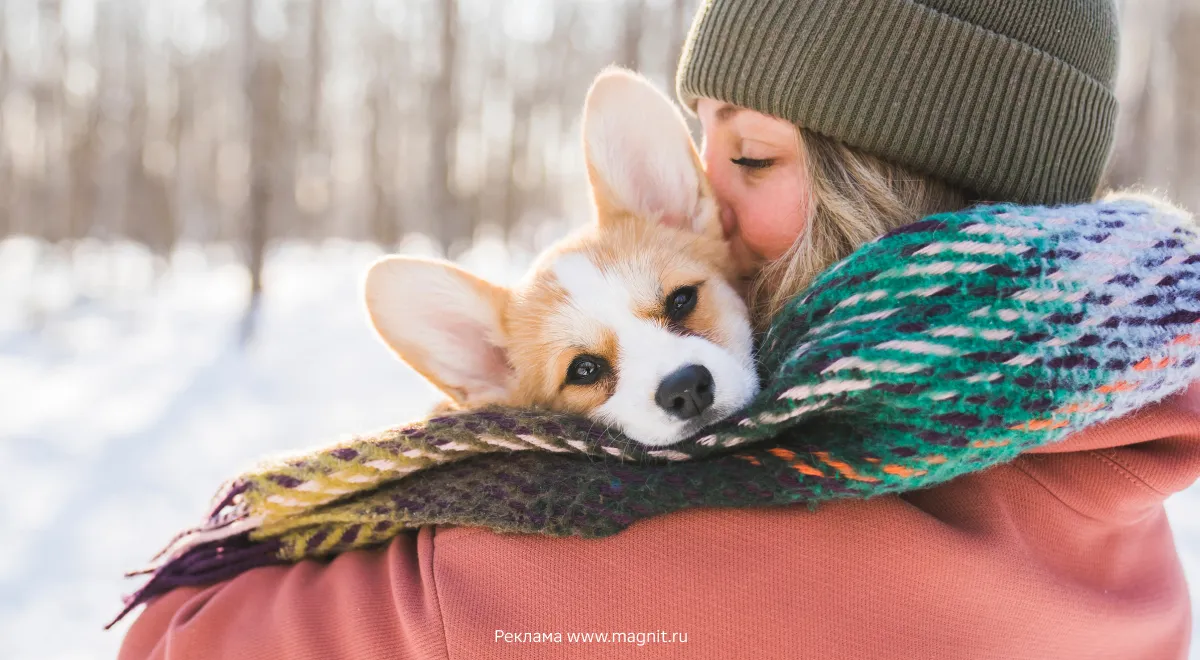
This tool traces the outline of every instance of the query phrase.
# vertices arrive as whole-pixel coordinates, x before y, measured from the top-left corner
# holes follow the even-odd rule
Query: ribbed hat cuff
[[[694,110],[698,97],[709,97],[777,116],[880,157],[969,190],[987,199],[1035,204],[1069,203],[1091,199],[1109,155],[1117,110],[1116,98],[1104,85],[1061,60],[1025,44],[908,0],[744,0],[736,2],[708,2],[697,17],[682,56],[676,91],[683,103]]]

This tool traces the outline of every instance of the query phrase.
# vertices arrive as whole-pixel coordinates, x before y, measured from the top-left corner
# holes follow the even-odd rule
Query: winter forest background
[[[220,481],[267,453],[292,450],[416,417],[436,400],[431,390],[379,346],[364,322],[356,288],[364,265],[387,250],[453,257],[483,275],[505,282],[517,276],[537,251],[589,216],[577,119],[591,76],[613,61],[638,69],[668,90],[696,0],[0,0],[0,464],[7,468],[0,499],[0,658],[112,658],[128,621],[107,634],[100,629],[133,586],[119,576],[147,559],[176,529],[195,520]],[[1124,3],[1118,144],[1107,181],[1112,185],[1142,184],[1200,211],[1200,0],[1142,0]],[[1196,488],[1168,502],[1188,572],[1200,594],[1200,492]]]

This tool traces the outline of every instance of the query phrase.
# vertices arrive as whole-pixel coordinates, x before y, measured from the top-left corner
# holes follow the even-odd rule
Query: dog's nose
[[[683,367],[669,375],[661,381],[656,394],[656,401],[661,408],[669,414],[683,420],[695,417],[711,406],[714,400],[714,390],[712,376],[706,367],[694,364]]]

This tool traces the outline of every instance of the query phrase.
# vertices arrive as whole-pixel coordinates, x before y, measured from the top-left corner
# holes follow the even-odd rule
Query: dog
[[[647,446],[666,446],[684,439],[744,407],[758,391],[750,315],[738,288],[739,272],[720,223],[718,207],[681,113],[672,101],[640,75],[611,67],[596,77],[586,97],[582,132],[588,177],[594,202],[595,222],[540,254],[529,273],[513,288],[498,287],[448,262],[399,256],[385,256],[368,267],[363,286],[368,319],[384,345],[449,397],[455,408],[468,410],[488,405],[539,408],[585,415]]]

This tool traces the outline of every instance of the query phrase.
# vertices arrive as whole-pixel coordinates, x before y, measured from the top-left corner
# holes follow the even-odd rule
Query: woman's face
[[[809,185],[794,126],[786,121],[705,97],[698,102],[697,111],[703,127],[702,157],[711,183],[721,207],[721,219],[726,235],[743,258],[773,260],[783,255],[803,230],[809,216]]]

